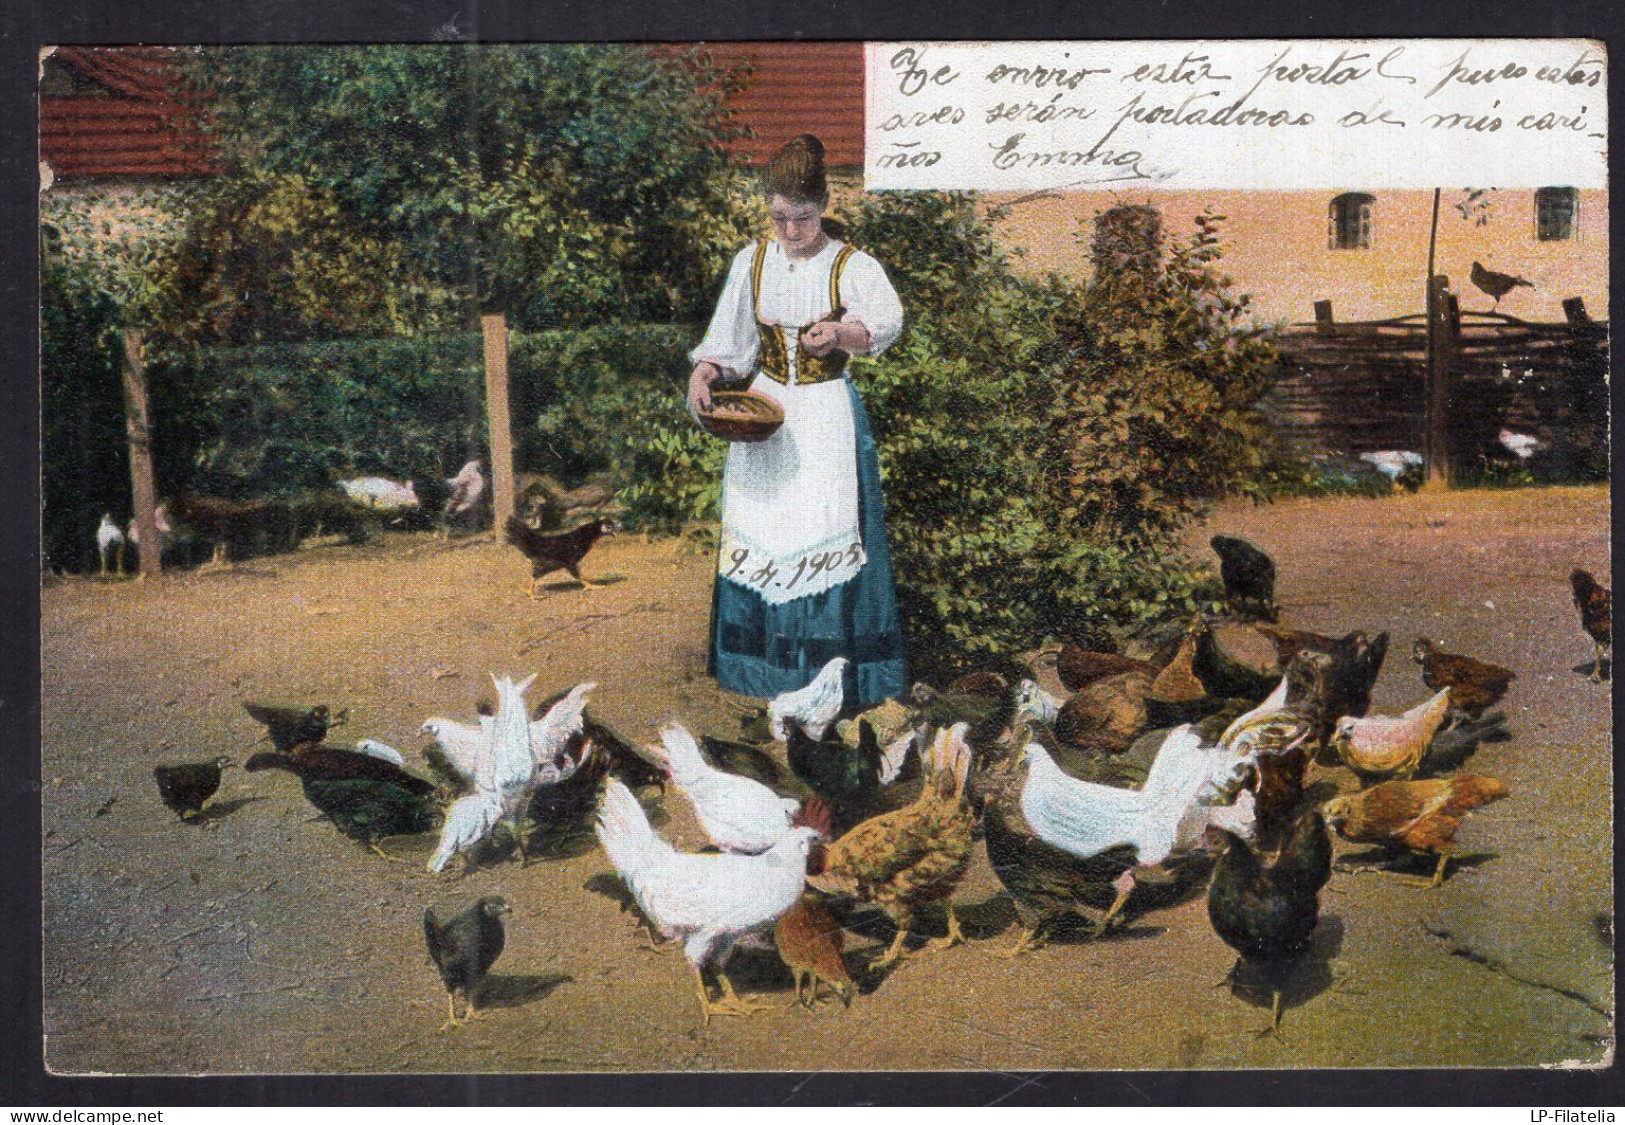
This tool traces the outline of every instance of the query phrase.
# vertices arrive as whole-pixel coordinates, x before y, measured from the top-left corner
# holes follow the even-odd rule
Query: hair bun
[[[827,202],[828,194],[824,144],[815,136],[809,133],[796,136],[784,145],[767,164],[764,176],[766,190],[769,195],[778,194],[796,203]]]

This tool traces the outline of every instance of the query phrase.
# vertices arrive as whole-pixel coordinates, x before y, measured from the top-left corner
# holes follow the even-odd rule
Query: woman
[[[765,187],[777,239],[746,247],[736,257],[706,336],[691,354],[690,411],[709,410],[711,388],[718,380],[752,378],[750,387],[783,405],[786,423],[766,442],[731,445],[723,481],[721,543],[714,595],[708,667],[726,690],[762,699],[805,687],[835,656],[848,658],[844,686],[847,707],[863,708],[904,693],[906,682],[903,644],[884,525],[877,453],[866,412],[844,369],[849,355],[878,355],[895,341],[903,325],[902,305],[878,261],[826,236],[821,220],[828,201],[823,145],[805,134],[787,143],[766,167]]]

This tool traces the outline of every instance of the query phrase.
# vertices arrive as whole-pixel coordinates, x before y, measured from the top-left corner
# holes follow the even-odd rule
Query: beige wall
[[[1373,319],[1422,311],[1432,205],[1432,192],[1374,192],[1369,249],[1331,250],[1327,243],[1327,212],[1334,191],[1321,192],[1180,192],[1066,193],[1019,201],[1008,195],[990,195],[992,201],[1013,204],[1001,233],[1008,244],[1025,248],[1024,268],[1036,271],[1058,270],[1075,276],[1087,272],[1088,218],[1118,201],[1154,203],[1162,209],[1167,230],[1180,235],[1192,232],[1192,218],[1210,203],[1225,216],[1223,269],[1253,298],[1261,320],[1311,321],[1314,300],[1330,298],[1337,319]],[[1500,311],[1528,320],[1563,320],[1562,299],[1579,295],[1597,320],[1607,316],[1608,278],[1607,191],[1581,191],[1576,239],[1542,243],[1534,237],[1534,191],[1494,191],[1488,224],[1479,227],[1450,206],[1464,192],[1446,188],[1441,201],[1436,269],[1449,276],[1465,311],[1487,311],[1491,300],[1470,284],[1468,273],[1475,257],[1491,269],[1527,277],[1538,289],[1519,288],[1501,302]]]

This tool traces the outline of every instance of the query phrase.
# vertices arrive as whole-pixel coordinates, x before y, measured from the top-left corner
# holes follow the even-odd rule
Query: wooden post
[[[1436,187],[1433,200],[1425,292],[1426,356],[1424,400],[1424,456],[1426,464],[1425,487],[1437,487],[1444,482],[1443,464],[1444,453],[1439,435],[1442,429],[1442,420],[1438,408],[1440,399],[1437,340],[1437,327],[1439,316],[1438,294],[1446,282],[1435,274],[1437,230],[1442,189]]]
[[[1449,278],[1443,275],[1436,275],[1431,280],[1428,292],[1428,311],[1425,457],[1427,462],[1427,487],[1449,487],[1453,475],[1449,420],[1451,383],[1459,339],[1459,307],[1453,294],[1448,292]],[[1453,328],[1451,310],[1456,310]]]
[[[156,520],[156,496],[151,449],[148,383],[142,338],[139,330],[127,328],[122,333],[124,350],[123,381],[129,460],[136,527],[139,538],[139,578],[162,575],[162,549]]]
[[[515,482],[513,460],[513,444],[509,401],[508,332],[504,314],[482,315],[483,346],[486,381],[486,399],[489,428],[495,526],[500,529],[515,512]]]
[[[1585,325],[1590,323],[1590,318],[1582,297],[1577,296],[1562,300],[1562,305],[1567,323],[1572,327]]]
[[[1314,308],[1317,335],[1335,335],[1332,301],[1329,299],[1314,301]]]

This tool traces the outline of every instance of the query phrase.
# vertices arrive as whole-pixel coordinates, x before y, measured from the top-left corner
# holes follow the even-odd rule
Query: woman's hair
[[[814,203],[826,204],[829,199],[825,165],[825,150],[821,141],[813,134],[802,134],[787,142],[767,164],[764,175],[764,188],[768,197],[777,194],[796,204]]]

